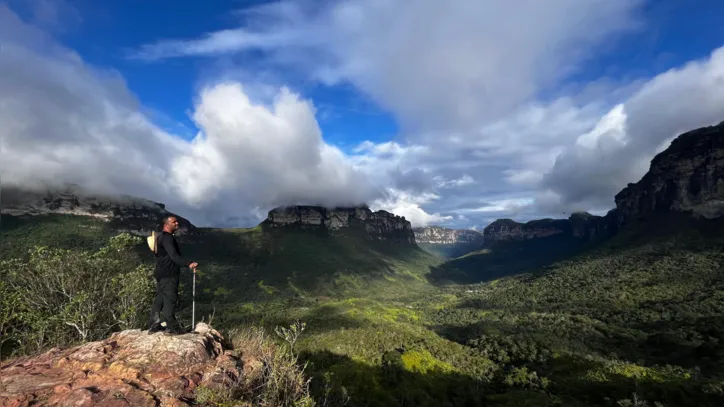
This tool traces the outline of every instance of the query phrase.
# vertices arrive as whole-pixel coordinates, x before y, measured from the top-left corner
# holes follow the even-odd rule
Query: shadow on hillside
[[[381,278],[385,275],[393,275],[395,269],[401,265],[414,264],[421,258],[431,256],[421,249],[407,245],[386,244],[374,241],[364,241],[354,238],[340,238],[327,236],[321,233],[295,231],[246,233],[236,232],[206,231],[203,237],[182,248],[188,256],[200,260],[213,277],[213,283],[234,289],[234,295],[248,299],[272,300],[279,296],[294,297],[297,289],[309,294],[333,296],[342,290],[364,291],[367,277]],[[422,275],[428,267],[425,263],[412,272]],[[354,279],[337,277],[354,275]],[[264,287],[272,287],[265,293]]]
[[[341,406],[345,394],[349,396],[348,406],[377,406],[381,407],[404,406],[436,407],[445,406],[456,407],[481,406],[486,405],[484,387],[485,383],[465,375],[435,371],[424,373],[411,372],[404,368],[400,352],[394,351],[385,353],[382,366],[374,366],[356,361],[351,358],[326,351],[311,353],[301,353],[300,361],[309,363],[307,368],[312,377],[310,389],[314,397],[323,405],[327,394],[327,406]]]
[[[648,407],[660,399],[667,406],[720,406],[722,397],[714,392],[708,394],[700,391],[701,384],[681,377],[639,378],[623,368],[612,368],[599,361],[562,355],[548,362],[528,364],[527,370],[521,367],[526,364],[507,365],[488,377],[477,379],[468,375],[437,370],[411,371],[405,368],[401,352],[389,351],[384,354],[381,365],[372,365],[327,351],[300,354],[300,362],[308,362],[306,371],[311,376],[310,391],[321,406],[341,406],[346,394],[350,398],[346,406],[442,406],[446,407],[509,406],[602,406],[619,405],[617,401],[630,400],[635,392],[640,400],[649,400]]]
[[[529,241],[501,242],[494,245],[483,253],[475,253],[452,260],[437,266],[431,266],[428,281],[437,285],[452,284],[469,284],[487,282],[503,277],[529,273],[548,266],[554,263],[579,254],[592,246],[586,242],[571,238],[550,237]]]
[[[685,321],[658,321],[654,323],[639,325],[639,329],[651,333],[646,339],[638,344],[637,351],[645,355],[648,363],[673,364],[688,368],[697,367],[706,374],[720,374],[724,372],[724,316],[703,316],[691,318]]]

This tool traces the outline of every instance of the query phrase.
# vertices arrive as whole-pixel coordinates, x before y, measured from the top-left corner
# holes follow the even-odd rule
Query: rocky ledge
[[[89,343],[66,350],[55,348],[37,356],[21,358],[7,362],[0,366],[0,406],[26,406],[182,406],[191,405],[196,387],[220,388],[259,366],[257,362],[240,360],[223,347],[221,334],[206,324],[200,322],[193,333],[172,336],[162,333],[149,334],[145,331],[129,330],[116,333],[106,340]]]
[[[267,218],[261,225],[272,228],[296,228],[308,230],[321,230],[333,235],[343,236],[349,234],[356,234],[372,240],[383,240],[406,244],[415,244],[415,237],[410,222],[404,218],[382,210],[373,213],[367,206],[347,208],[327,208],[316,206],[288,206],[273,209],[268,214]]]
[[[413,229],[417,243],[438,244],[443,244],[447,245],[454,244],[482,244],[483,240],[483,234],[474,230],[464,229],[453,229],[436,226],[430,226]]]
[[[127,232],[138,235],[145,235],[150,234],[152,230],[159,230],[163,217],[173,215],[178,218],[180,226],[178,235],[193,234],[197,229],[186,219],[168,211],[163,204],[139,198],[128,196],[112,196],[90,193],[75,185],[38,189],[25,188],[18,186],[3,186],[2,193],[2,204],[0,208],[0,214],[20,217],[58,214],[63,215],[73,215],[94,217],[109,223],[110,227],[119,232]]]

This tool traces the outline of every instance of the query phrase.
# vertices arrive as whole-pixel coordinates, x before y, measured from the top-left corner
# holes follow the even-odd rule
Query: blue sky
[[[73,136],[57,131],[57,140],[82,137],[103,144],[94,151],[122,148],[138,158],[157,145],[170,136],[172,147],[159,155],[158,179],[137,175],[90,178],[78,174],[71,159],[53,157],[67,181],[104,185],[166,202],[205,224],[254,223],[275,205],[296,203],[345,204],[361,201],[404,215],[418,225],[434,223],[457,227],[480,227],[500,216],[525,220],[583,209],[600,214],[613,207],[613,195],[628,182],[638,181],[651,157],[679,132],[724,120],[724,108],[716,95],[721,66],[713,53],[724,44],[724,2],[712,0],[683,0],[584,2],[557,0],[547,3],[462,0],[443,9],[438,2],[325,1],[217,1],[213,2],[50,0],[10,1],[4,18],[21,21],[4,32],[21,49],[58,66],[74,65],[70,76],[36,82],[14,62],[19,78],[6,89],[29,95],[88,80],[88,93],[76,97],[113,108],[95,112],[60,102],[27,119],[52,128],[70,128]],[[662,121],[660,100],[674,95],[682,105]],[[100,141],[94,130],[111,124],[116,138]],[[43,172],[18,163],[18,179]],[[47,34],[43,47],[30,40],[36,30]],[[52,122],[76,114],[83,125]],[[145,134],[131,118],[137,112],[143,116]],[[27,133],[24,148],[43,137]],[[78,66],[59,50],[78,54]],[[116,75],[123,84],[109,83],[108,74]],[[214,179],[226,170],[228,182]],[[285,86],[294,97],[280,97]],[[692,113],[684,103],[701,105]],[[610,157],[593,164],[590,157]],[[696,60],[702,66],[686,66]]]

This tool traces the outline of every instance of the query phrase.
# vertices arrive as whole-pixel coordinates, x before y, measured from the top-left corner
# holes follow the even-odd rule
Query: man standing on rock
[[[196,274],[197,263],[182,258],[178,243],[173,234],[179,227],[177,218],[173,216],[168,216],[164,219],[162,232],[157,239],[155,261],[156,292],[151,312],[149,334],[163,330],[160,318],[160,313],[162,309],[166,322],[166,331],[170,333],[183,333],[175,317],[175,310],[178,294],[179,280],[181,267],[189,267]]]

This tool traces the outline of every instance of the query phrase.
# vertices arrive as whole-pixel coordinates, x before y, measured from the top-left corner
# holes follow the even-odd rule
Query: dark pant
[[[175,311],[178,294],[179,280],[179,275],[172,277],[167,277],[156,280],[156,292],[151,312],[151,324],[160,323],[160,313],[163,308],[163,315],[167,324],[166,329],[172,329],[178,326],[175,316]]]

